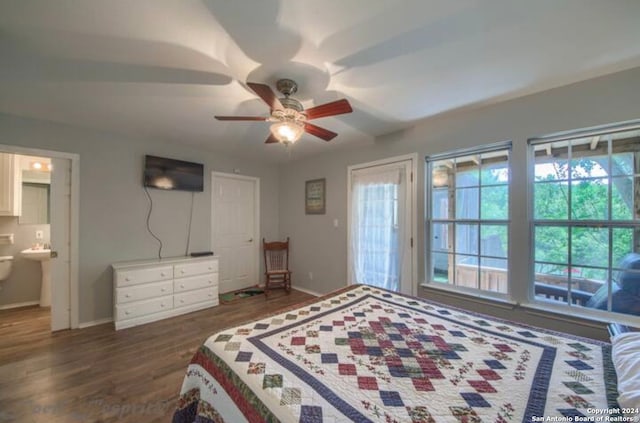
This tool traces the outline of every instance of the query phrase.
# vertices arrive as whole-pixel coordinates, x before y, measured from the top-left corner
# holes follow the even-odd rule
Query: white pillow
[[[618,378],[618,391],[619,393],[618,402],[621,408],[632,408],[636,409],[640,407],[640,332],[627,332],[615,336],[611,338],[612,344],[612,359]],[[630,413],[629,416],[637,417],[640,413]]]

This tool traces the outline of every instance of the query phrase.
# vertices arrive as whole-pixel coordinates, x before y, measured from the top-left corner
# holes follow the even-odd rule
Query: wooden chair
[[[288,294],[291,288],[291,272],[288,268],[289,262],[289,237],[284,241],[266,242],[263,237],[263,248],[265,264],[265,297],[268,297],[269,289],[274,288],[284,288]]]

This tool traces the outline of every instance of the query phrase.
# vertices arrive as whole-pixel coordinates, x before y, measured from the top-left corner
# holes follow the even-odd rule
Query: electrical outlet
[[[313,280],[313,273],[311,272],[308,273],[309,280]]]
[[[42,240],[44,237],[43,231],[41,230],[37,230],[35,234],[35,238],[38,240]]]

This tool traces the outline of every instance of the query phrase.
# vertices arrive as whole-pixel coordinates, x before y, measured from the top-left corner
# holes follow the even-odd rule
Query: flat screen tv
[[[160,189],[169,190],[177,190],[199,192],[203,191],[204,168],[203,164],[195,163],[148,155],[145,155],[144,186]]]

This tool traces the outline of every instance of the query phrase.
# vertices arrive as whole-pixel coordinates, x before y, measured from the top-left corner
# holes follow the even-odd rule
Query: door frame
[[[0,151],[14,154],[29,155],[70,160],[71,176],[70,198],[69,253],[69,291],[70,295],[69,302],[69,324],[68,328],[74,329],[79,328],[79,202],[80,191],[79,186],[80,178],[79,174],[80,166],[80,158],[79,154],[10,145],[0,144]],[[51,312],[54,313],[55,309],[52,302]]]
[[[351,245],[351,212],[352,206],[351,202],[352,196],[352,172],[358,170],[373,167],[388,165],[400,162],[409,161],[410,177],[408,184],[407,196],[411,203],[409,208],[410,210],[410,236],[412,240],[411,255],[411,295],[417,295],[417,283],[418,279],[417,270],[417,244],[417,176],[418,156],[417,152],[405,155],[396,156],[379,160],[348,166],[347,171],[347,265],[348,285],[355,284],[351,263],[352,258]]]
[[[255,205],[253,214],[254,222],[254,230],[253,239],[255,240],[253,248],[257,283],[260,284],[260,209],[260,178],[232,173],[212,171],[211,174],[211,246],[212,250],[216,244],[214,223],[215,219],[215,213],[214,190],[216,178],[236,179],[239,180],[252,182],[254,185],[254,205]]]

